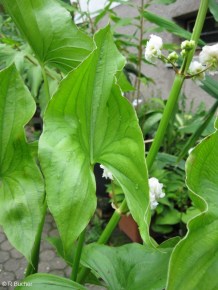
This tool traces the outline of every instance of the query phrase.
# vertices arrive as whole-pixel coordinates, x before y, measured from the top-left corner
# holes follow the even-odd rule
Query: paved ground
[[[10,245],[1,229],[0,230],[0,290],[10,290],[14,289],[14,282],[19,281],[23,278],[24,273],[26,266],[26,261],[19,252],[18,252]],[[49,273],[57,275],[64,277],[69,277],[71,270],[63,260],[57,256],[52,246],[46,241],[46,237],[51,236],[57,236],[57,232],[55,224],[51,215],[47,215],[44,227],[42,244],[41,246],[40,261],[39,268],[39,272]],[[97,290],[102,290],[106,288],[94,286],[89,286],[88,289]]]

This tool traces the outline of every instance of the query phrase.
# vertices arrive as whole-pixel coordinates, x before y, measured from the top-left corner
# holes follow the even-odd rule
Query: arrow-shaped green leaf
[[[90,268],[106,282],[109,290],[116,290],[120,289],[131,290],[161,290],[165,287],[166,283],[168,263],[170,257],[171,249],[153,249],[137,244],[130,244],[115,248],[107,246],[95,244],[91,244],[84,248],[82,259],[83,265]]]
[[[135,112],[129,102],[122,96],[119,88],[115,83],[115,75],[117,71],[123,69],[124,59],[120,54],[114,44],[108,27],[96,34],[95,40],[97,48],[79,67],[68,75],[62,82],[59,89],[50,102],[44,117],[45,124],[43,133],[39,143],[41,164],[45,176],[46,182],[48,205],[57,223],[63,243],[65,251],[71,251],[73,242],[86,226],[94,212],[96,206],[95,187],[95,179],[93,173],[93,167],[95,163],[102,163],[111,171],[123,189],[131,212],[134,218],[138,223],[144,240],[150,241],[148,233],[149,212],[148,207],[149,202],[147,176],[143,139]]]
[[[42,217],[42,206],[44,198],[43,180],[40,172],[32,156],[30,147],[26,142],[23,126],[31,119],[35,111],[35,102],[24,85],[22,80],[14,66],[10,67],[0,72],[0,164],[0,224],[2,225],[7,236],[12,245],[18,249],[29,261],[38,226]]]
[[[168,285],[167,290],[181,290],[185,289],[187,290],[200,289],[205,290],[214,289],[218,289],[218,210],[218,151],[218,131],[203,140],[192,152],[187,161],[187,184],[191,191],[191,196],[196,206],[203,212],[188,223],[188,234],[176,247],[172,255],[168,280]],[[218,129],[218,121],[215,128]]]
[[[70,13],[59,3],[55,0],[2,0],[3,4],[17,26],[32,48],[40,63],[53,65],[67,72],[71,70],[87,57],[88,54],[92,51],[93,47],[92,39],[79,30],[73,22]]]

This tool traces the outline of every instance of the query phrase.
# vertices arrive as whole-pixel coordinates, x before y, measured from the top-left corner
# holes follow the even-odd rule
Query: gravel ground
[[[24,272],[27,265],[26,261],[20,253],[18,252],[11,246],[3,232],[0,228],[0,290],[10,290],[14,289],[15,283],[21,280],[24,276]],[[55,252],[53,247],[46,241],[46,237],[51,236],[57,236],[57,231],[56,226],[51,215],[47,214],[42,237],[42,241],[40,255],[39,272],[49,273],[64,277],[69,277],[71,270],[63,260],[57,256]],[[87,286],[88,289],[93,290],[103,290],[107,288],[95,286]]]

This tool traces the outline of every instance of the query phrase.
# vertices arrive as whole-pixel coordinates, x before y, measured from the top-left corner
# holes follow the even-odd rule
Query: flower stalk
[[[47,203],[45,199],[42,213],[42,219],[40,224],[39,225],[35,241],[32,251],[31,261],[32,262],[28,263],[27,268],[25,273],[25,277],[26,277],[32,274],[37,273],[38,269],[39,257],[40,251],[41,237],[44,224],[45,220],[45,217],[47,209]],[[47,101],[48,103],[50,99],[50,97],[49,85],[46,72],[44,67],[41,63],[41,68],[44,81],[44,88]]]
[[[192,60],[198,43],[202,29],[203,27],[207,12],[209,3],[209,0],[201,0],[200,5],[197,16],[195,24],[191,38],[191,40],[195,41],[195,46],[186,56],[182,66],[181,73],[182,74],[186,74],[189,68],[190,64]]]
[[[71,276],[71,279],[74,281],[76,281],[79,268],[81,255],[82,253],[83,247],[85,240],[85,230],[84,230],[79,237],[77,246],[76,251],[76,252],[73,265]]]
[[[42,212],[42,218],[40,223],[38,229],[36,236],[35,242],[32,250],[31,261],[32,262],[28,263],[25,273],[25,277],[26,277],[32,274],[37,273],[38,269],[39,257],[40,249],[41,237],[44,224],[46,212],[47,210],[47,204],[45,200]]]

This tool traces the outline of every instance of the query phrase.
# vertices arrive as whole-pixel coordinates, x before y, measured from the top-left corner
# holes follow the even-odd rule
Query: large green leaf
[[[191,33],[181,27],[174,22],[170,20],[152,13],[148,11],[144,11],[143,14],[144,18],[145,18],[149,21],[156,24],[158,26],[177,36],[188,39],[192,38],[191,37]],[[199,40],[199,45],[204,45],[205,43],[201,40]]]
[[[39,289],[48,290],[68,290],[66,289],[73,290],[86,290],[87,288],[72,281],[65,278],[59,277],[54,275],[46,274],[35,274],[29,276],[19,283],[20,285],[15,288],[17,290],[26,290],[27,288],[31,288],[31,290],[41,290]]]
[[[119,88],[115,83],[115,75],[117,71],[122,69],[124,65],[124,60],[113,43],[113,39],[108,27],[99,32],[95,37],[97,48],[79,67],[68,75],[62,82],[59,89],[49,104],[44,119],[45,123],[44,130],[39,142],[41,163],[46,182],[48,205],[57,223],[65,251],[71,251],[72,243],[86,226],[94,212],[96,206],[95,187],[95,179],[93,173],[93,167],[95,163],[101,163],[111,171],[120,184],[125,194],[129,208],[141,231],[143,239],[150,242],[148,231],[149,215],[149,203],[148,188],[143,139],[135,112],[130,103],[122,96]]]
[[[217,0],[209,0],[209,9],[210,11],[213,15],[216,21],[218,21],[218,4]]]
[[[176,247],[171,258],[167,290],[175,290],[173,289],[181,290],[185,289],[188,290],[198,289],[207,290],[218,289],[218,210],[218,159],[218,131],[203,140],[192,152],[187,161],[187,184],[191,192],[191,197],[197,207],[201,210],[200,214],[191,220],[188,224],[188,232],[186,236]],[[215,127],[218,128],[218,121]]]
[[[40,63],[46,64],[49,63],[65,71],[69,71],[76,67],[80,62],[84,60],[93,48],[93,43],[91,39],[77,28],[73,22],[70,14],[60,3],[55,0],[2,0],[2,2],[15,23],[32,48]]]
[[[31,119],[35,111],[35,104],[33,99],[24,85],[14,65],[0,72],[0,165],[0,223],[3,227],[6,234],[11,244],[15,247],[29,260],[37,229],[42,217],[42,206],[44,198],[43,180],[40,172],[32,156],[31,150],[30,146],[26,143],[23,126]]]
[[[137,244],[130,244],[115,248],[102,245],[93,244],[85,247],[82,258],[82,262],[85,266],[90,268],[105,281],[110,290],[119,290],[123,289],[128,290],[161,290],[166,286],[167,271],[171,250],[166,248],[164,249],[153,249]]]

